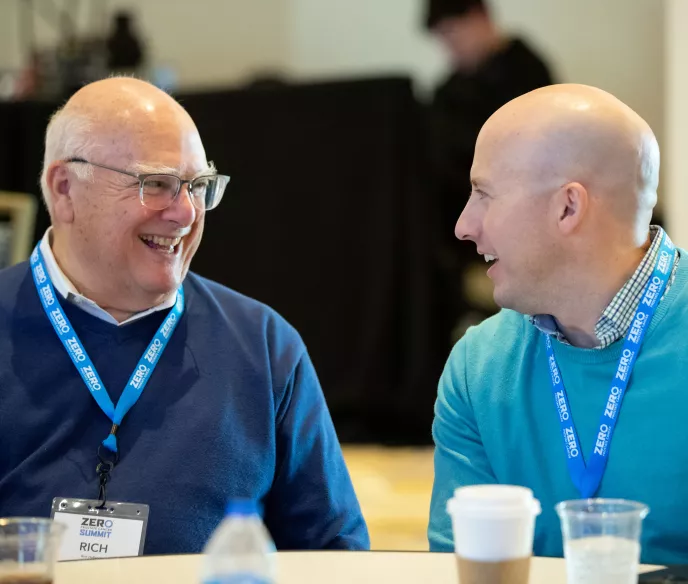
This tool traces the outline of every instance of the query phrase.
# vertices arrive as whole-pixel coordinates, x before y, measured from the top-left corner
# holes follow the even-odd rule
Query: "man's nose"
[[[457,221],[454,232],[458,240],[465,240],[476,241],[477,238],[480,231],[480,223],[479,219],[474,211],[473,207],[469,201]]]
[[[163,217],[180,225],[185,227],[193,224],[196,218],[197,210],[192,201],[192,197],[190,191],[190,185],[183,184],[177,196],[169,207],[163,211]]]

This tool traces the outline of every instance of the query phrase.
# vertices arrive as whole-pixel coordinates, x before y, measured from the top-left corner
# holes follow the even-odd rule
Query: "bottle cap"
[[[258,514],[258,510],[256,501],[249,499],[236,498],[229,501],[226,508],[226,515],[230,515],[249,516]]]

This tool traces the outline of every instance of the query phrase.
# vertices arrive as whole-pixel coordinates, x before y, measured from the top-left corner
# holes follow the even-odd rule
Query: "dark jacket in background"
[[[454,236],[454,227],[470,193],[470,173],[476,140],[482,126],[495,111],[511,100],[530,91],[554,83],[546,63],[522,40],[512,39],[500,52],[496,53],[475,71],[468,73],[456,71],[438,87],[431,104],[429,114],[429,153],[436,198],[437,222],[440,231],[437,243],[443,299],[438,317],[445,336],[450,345],[449,335],[457,320],[470,308],[464,300],[461,275],[466,266],[477,258],[473,244],[458,242]]]

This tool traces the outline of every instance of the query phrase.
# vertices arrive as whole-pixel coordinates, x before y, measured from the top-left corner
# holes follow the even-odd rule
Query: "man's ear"
[[[73,176],[69,171],[66,164],[61,161],[56,161],[51,164],[48,169],[46,179],[48,190],[46,194],[49,199],[49,207],[52,209],[55,221],[62,223],[69,223],[73,222],[74,216],[74,210],[71,190],[72,190],[74,182]]]
[[[587,213],[589,201],[589,195],[587,189],[580,183],[575,182],[564,185],[555,196],[554,205],[558,228],[563,235],[569,235],[575,232],[581,225]]]

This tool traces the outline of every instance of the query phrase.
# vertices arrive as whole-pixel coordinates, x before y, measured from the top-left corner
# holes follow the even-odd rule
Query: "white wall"
[[[291,63],[294,73],[302,78],[329,77],[337,74],[349,76],[385,73],[411,73],[422,86],[434,84],[445,68],[443,56],[437,44],[426,34],[422,24],[423,0],[290,0]]]
[[[688,36],[685,31],[688,24],[688,3],[684,0],[668,0],[666,7],[666,74],[667,78],[665,103],[666,135],[663,163],[666,177],[665,187],[668,230],[675,243],[685,248],[688,247],[688,110],[688,70],[686,66],[688,59]]]
[[[290,58],[288,22],[289,4],[283,0],[198,0],[186,1],[164,0],[119,0],[110,4],[135,5],[142,22],[142,29],[146,31],[153,55],[174,65],[178,71],[180,82],[188,86],[221,85],[243,80],[255,72],[287,67]]]
[[[20,62],[19,54],[16,48],[18,44],[16,29],[17,23],[17,10],[18,2],[12,1],[0,1],[0,70],[12,67],[16,67]]]
[[[327,77],[411,72],[423,87],[432,86],[445,68],[440,50],[423,29],[422,18],[425,0],[199,0],[185,2],[170,0],[109,0],[109,6],[136,6],[154,57],[173,64],[178,70],[180,82],[186,86],[228,84],[241,81],[257,69],[285,69],[301,79]],[[663,131],[663,0],[492,0],[496,17],[507,29],[525,33],[553,62],[561,80],[594,84],[615,93],[648,120],[662,140]],[[15,30],[17,0],[0,0],[0,67],[19,63]],[[81,21],[98,0],[83,0]],[[43,25],[39,31],[40,38],[51,38],[51,31]],[[37,5],[48,0],[33,0]]]

